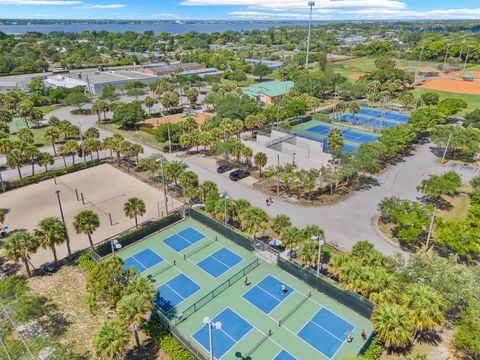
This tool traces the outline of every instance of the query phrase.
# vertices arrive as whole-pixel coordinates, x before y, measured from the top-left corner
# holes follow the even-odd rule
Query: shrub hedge
[[[143,324],[142,325],[142,331],[151,338],[160,349],[166,353],[170,360],[194,360],[195,358],[192,354],[184,349],[175,339],[170,333],[166,332],[158,322],[152,320]]]
[[[6,191],[32,184],[37,183],[41,181],[53,178],[55,176],[59,176],[64,175],[75,172],[86,168],[83,162],[70,167],[52,170],[34,175],[22,178],[23,179],[17,179],[4,182],[5,188]],[[87,161],[87,168],[88,168],[102,164],[104,162],[101,160],[94,160],[92,161]]]

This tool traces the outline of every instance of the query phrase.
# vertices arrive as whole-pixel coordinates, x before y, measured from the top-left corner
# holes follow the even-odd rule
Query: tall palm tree
[[[33,144],[34,140],[34,136],[33,131],[27,128],[24,128],[19,131],[17,135],[18,139],[23,142],[29,144]]]
[[[131,146],[131,150],[135,157],[136,161],[136,164],[138,168],[139,160],[139,156],[140,154],[144,154],[144,150],[142,146],[142,145],[134,143]]]
[[[414,318],[410,310],[396,304],[385,303],[376,307],[372,314],[372,325],[380,340],[384,342],[387,348],[399,348],[404,347],[409,344],[414,327],[415,327]]]
[[[413,284],[407,288],[402,297],[402,303],[404,306],[412,311],[415,327],[415,336],[424,331],[434,330],[437,326],[442,325],[445,321],[444,311],[446,307],[446,303],[439,293],[428,285],[420,284]]]
[[[135,292],[122,298],[117,305],[116,309],[117,311],[117,315],[121,322],[125,324],[134,334],[137,346],[140,346],[140,342],[138,334],[138,331],[142,323],[149,317],[151,313],[152,305],[151,301],[146,297],[140,294]]]
[[[96,352],[100,359],[104,359],[117,360],[122,359],[125,353],[129,338],[127,330],[123,324],[116,320],[106,320],[94,334],[94,338],[93,342]]]
[[[242,214],[241,219],[241,226],[244,231],[251,235],[255,236],[257,233],[262,232],[266,229],[269,221],[267,214],[261,209],[254,207],[250,207]]]
[[[218,189],[216,183],[212,181],[205,181],[199,186],[198,195],[201,201],[205,202],[209,193],[214,192],[218,193]]]
[[[54,152],[54,156],[56,157],[57,155],[55,143],[60,137],[60,132],[57,127],[51,126],[49,126],[45,131],[45,135],[44,133],[45,138],[46,138],[51,141]]]
[[[38,250],[39,244],[37,239],[29,233],[25,231],[20,231],[7,238],[4,244],[4,247],[7,257],[12,260],[18,262],[16,261],[22,260],[24,263],[28,277],[31,277],[31,272],[29,262],[30,255],[34,253]]]
[[[245,164],[248,166],[250,164],[250,160],[253,155],[253,150],[250,148],[246,146],[245,145],[242,149],[241,154],[244,159],[245,159]]]
[[[24,154],[26,159],[30,160],[32,171],[32,175],[35,175],[35,164],[38,159],[41,155],[40,151],[38,149],[35,145],[28,145],[25,149]]]
[[[144,201],[136,197],[134,197],[129,199],[124,204],[123,209],[126,216],[130,218],[134,218],[135,220],[135,225],[138,229],[138,216],[142,216],[146,213],[146,209]]]
[[[7,154],[6,159],[7,166],[10,168],[17,168],[18,174],[20,178],[21,179],[22,179],[21,166],[24,164],[25,160],[25,156],[21,150],[17,148],[14,148]]]
[[[178,187],[178,180],[181,173],[189,167],[183,162],[181,161],[170,161],[165,164],[164,173],[165,171],[165,177],[169,180],[173,180],[175,184],[176,187]]]
[[[254,164],[259,167],[259,174],[261,178],[262,176],[262,169],[267,163],[268,159],[266,154],[262,152],[259,152],[254,155]]]
[[[203,131],[199,133],[198,140],[199,145],[204,146],[204,152],[206,155],[207,149],[207,147],[211,145],[212,141],[212,137],[210,133],[205,131]]]
[[[45,171],[48,171],[48,165],[53,165],[54,163],[54,157],[50,153],[42,152],[39,159],[38,160],[39,165],[45,167]]]
[[[329,132],[327,136],[328,145],[328,149],[331,154],[337,158],[339,158],[342,152],[342,151],[344,144],[343,136],[342,132],[338,129],[334,128],[332,128]]]
[[[73,225],[77,234],[83,233],[87,235],[88,237],[91,248],[93,249],[94,245],[92,239],[92,234],[100,225],[98,214],[91,210],[83,210],[75,216]]]
[[[318,255],[318,242],[310,239],[307,240],[301,244],[299,251],[299,257],[304,264],[310,267],[314,267],[317,265]]]
[[[286,248],[290,249],[290,256],[291,254],[293,249],[301,243],[302,238],[302,234],[300,230],[296,227],[292,226],[287,226],[289,227],[284,228],[281,234],[282,239]]]
[[[284,229],[291,226],[292,224],[290,218],[286,215],[282,214],[278,214],[280,215],[277,215],[273,218],[271,227],[273,231],[276,236],[280,236],[283,230]]]
[[[75,154],[77,154],[80,148],[76,140],[70,139],[65,142],[64,147],[66,153],[71,155],[72,157],[72,164],[75,165]]]
[[[198,177],[194,172],[190,171],[183,171],[179,176],[179,182],[182,187],[182,188],[191,187],[196,187],[198,184]]]
[[[63,222],[57,218],[53,217],[46,217],[40,221],[34,231],[34,235],[38,240],[41,247],[46,248],[50,248],[54,257],[55,266],[57,266],[58,262],[56,250],[55,245],[59,245],[66,241],[67,241],[67,231]],[[70,256],[71,254],[70,247],[67,242],[67,248]]]
[[[100,138],[100,134],[98,129],[93,127],[89,127],[83,134],[83,137],[85,140],[90,139],[98,139]]]
[[[4,223],[5,219],[5,211],[2,209],[0,209],[0,223]]]

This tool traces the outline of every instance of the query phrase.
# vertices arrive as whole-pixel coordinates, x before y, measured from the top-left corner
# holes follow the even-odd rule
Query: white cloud
[[[72,0],[0,0],[0,5],[45,5],[49,6],[50,5],[54,6],[63,5],[73,5],[82,4],[82,1]]]
[[[103,4],[105,5],[100,4],[92,5],[88,4],[81,7],[78,7],[78,9],[112,9],[123,8],[127,6],[128,5],[120,4]]]
[[[278,12],[274,13],[270,12],[246,11],[234,11],[227,14],[235,19],[248,20],[270,20],[274,19],[277,20],[309,20],[309,14],[292,13],[282,12]],[[312,19],[317,20],[330,20],[333,18],[330,16],[326,16],[312,15]]]
[[[166,20],[177,19],[181,18],[180,16],[174,13],[164,12],[160,13],[152,14],[153,17]]]

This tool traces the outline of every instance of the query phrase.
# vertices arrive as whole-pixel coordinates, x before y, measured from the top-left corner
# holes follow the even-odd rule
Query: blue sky
[[[303,20],[308,18],[308,11],[307,0],[0,0],[0,18],[54,18],[77,19],[222,19],[291,20]],[[321,0],[317,0],[313,12],[313,17],[318,20],[349,19],[363,20],[376,19],[402,20],[407,19],[480,19],[480,0]]]

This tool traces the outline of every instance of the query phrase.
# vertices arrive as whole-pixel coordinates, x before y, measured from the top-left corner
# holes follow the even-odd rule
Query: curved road
[[[384,197],[395,196],[404,199],[416,200],[418,194],[415,187],[429,174],[439,174],[450,169],[439,165],[438,160],[430,150],[431,144],[426,144],[419,147],[415,153],[404,161],[392,167],[376,177],[377,183],[368,189],[359,191],[340,203],[331,206],[311,207],[305,207],[292,204],[276,199],[273,205],[267,207],[265,201],[266,196],[262,192],[240,182],[233,184],[226,175],[221,175],[190,162],[186,159],[180,159],[188,164],[191,170],[197,173],[201,181],[210,180],[216,182],[220,191],[227,191],[231,197],[236,199],[241,198],[247,199],[253,205],[263,209],[271,216],[282,214],[288,215],[296,226],[302,227],[308,224],[316,224],[325,230],[327,241],[334,241],[342,248],[348,250],[356,242],[360,240],[368,240],[375,244],[376,248],[387,255],[392,255],[396,252],[403,252],[399,247],[386,240],[376,232],[375,218],[378,214],[377,205]],[[49,113],[50,116],[54,115],[61,119],[68,119],[74,123],[81,124],[83,129],[94,126],[97,119],[96,115],[84,116],[77,116],[70,114],[71,108],[62,108]],[[142,157],[148,157],[160,151],[142,144],[145,152]],[[475,172],[465,169],[459,171],[465,181],[469,181]],[[3,172],[4,179],[16,177],[16,171],[7,170]],[[110,132],[99,128],[101,137],[112,136]],[[164,154],[167,159],[176,159],[174,155]],[[30,166],[25,166],[24,171],[29,174]]]

